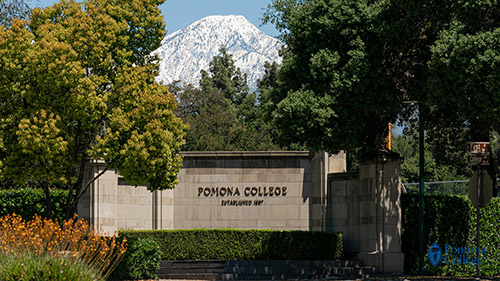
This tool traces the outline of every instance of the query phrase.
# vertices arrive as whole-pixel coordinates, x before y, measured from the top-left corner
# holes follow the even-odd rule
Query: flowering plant
[[[13,260],[17,260],[17,270],[19,277],[26,275],[29,270],[22,261],[27,258],[38,260],[45,260],[46,270],[45,275],[52,270],[51,264],[63,265],[59,273],[64,271],[64,265],[83,265],[104,280],[113,271],[120,261],[127,248],[126,240],[118,241],[116,231],[113,236],[103,235],[101,229],[92,228],[84,219],[77,219],[76,215],[72,218],[60,224],[48,219],[43,219],[37,215],[30,221],[24,221],[20,215],[12,214],[0,218],[0,260],[4,261],[4,266],[0,261],[0,279],[9,279],[1,276],[6,273],[6,264]]]

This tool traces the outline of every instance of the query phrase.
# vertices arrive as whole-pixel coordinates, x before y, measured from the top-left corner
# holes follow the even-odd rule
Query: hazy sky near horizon
[[[166,2],[160,6],[167,25],[167,29],[169,34],[187,26],[192,23],[206,16],[213,15],[243,15],[252,23],[267,34],[275,37],[279,34],[273,25],[269,24],[261,26],[261,17],[271,0],[166,0]],[[53,4],[59,0],[31,0],[31,6],[34,7],[38,6],[42,8]]]

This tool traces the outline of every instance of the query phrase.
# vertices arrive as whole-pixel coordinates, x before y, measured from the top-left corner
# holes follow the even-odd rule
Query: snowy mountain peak
[[[250,88],[255,89],[257,79],[261,78],[264,73],[264,62],[279,61],[278,51],[283,44],[278,40],[265,34],[247,20],[243,15],[233,15],[221,16],[215,15],[203,18],[180,30],[166,36],[162,41],[162,46],[153,52],[161,57],[160,68],[160,73],[156,80],[162,84],[168,84],[179,79],[183,83],[191,83],[198,86],[201,75],[200,70],[208,70],[209,64],[213,57],[219,54],[219,50],[223,45],[232,56],[236,65],[243,73],[247,73]]]

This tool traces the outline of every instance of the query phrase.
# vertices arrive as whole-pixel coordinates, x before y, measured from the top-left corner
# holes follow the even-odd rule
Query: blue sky
[[[168,33],[171,33],[184,27],[203,17],[211,15],[243,15],[251,22],[267,34],[273,36],[278,36],[278,31],[271,25],[260,26],[262,14],[267,5],[271,3],[271,0],[167,0],[164,4],[160,6],[166,22]],[[59,1],[53,0],[31,0],[32,6],[47,7]]]

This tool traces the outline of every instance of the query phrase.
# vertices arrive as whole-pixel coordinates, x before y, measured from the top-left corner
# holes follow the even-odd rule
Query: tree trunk
[[[72,218],[77,212],[77,207],[78,199],[79,199],[78,195],[81,191],[82,187],[82,180],[78,180],[75,184],[71,186],[70,191],[72,193],[71,197],[68,193],[68,201],[66,202],[65,211],[65,220],[68,220]]]
[[[74,195],[75,191],[73,185],[71,185],[68,191],[68,195],[66,200],[65,211],[65,215],[64,219],[66,220],[71,219],[75,211],[72,207],[73,206],[72,202],[74,201]]]
[[[82,161],[80,162],[80,166],[78,169],[78,175],[76,183],[70,186],[66,202],[65,211],[65,220],[67,220],[73,217],[76,212],[76,206],[78,199],[78,195],[80,192],[82,187],[85,165],[85,157],[82,157]]]
[[[71,196],[72,200],[66,202],[65,213],[65,220],[69,219],[73,217],[77,210],[77,205],[80,199],[87,191],[93,182],[95,181],[107,171],[109,167],[107,166],[97,175],[93,178],[87,182],[84,182],[83,172],[86,165],[86,161],[82,161],[80,169],[80,173],[77,181],[70,190],[75,193]],[[69,194],[67,198],[70,198]]]
[[[43,185],[43,189],[45,194],[46,210],[46,216],[48,219],[52,219],[52,212],[51,195],[50,184],[48,183],[44,183]]]
[[[76,196],[72,195],[68,195],[68,197],[65,208],[65,215],[64,220],[68,220],[72,218],[76,212],[76,208],[74,208],[74,201],[76,198]],[[73,186],[69,189],[69,193],[73,193],[75,192]]]

